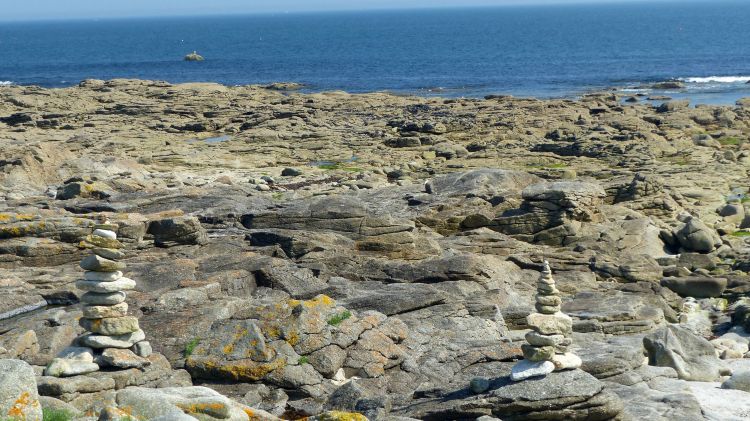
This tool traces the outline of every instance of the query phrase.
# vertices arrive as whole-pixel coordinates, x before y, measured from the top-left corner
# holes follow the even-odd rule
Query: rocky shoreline
[[[652,105],[608,92],[583,96],[579,101],[514,98],[454,99],[334,92],[308,94],[261,86],[230,87],[208,83],[182,84],[137,80],[86,81],[70,89],[0,86],[0,367],[0,417],[41,417],[42,410],[68,412],[71,419],[369,419],[373,420],[522,419],[629,420],[742,419],[750,415],[750,359],[745,359],[750,339],[748,174],[750,166],[750,98],[732,106],[695,106],[679,100]],[[81,374],[49,369],[86,330],[114,335],[138,329],[152,348],[120,364],[94,356],[101,370]],[[116,273],[93,263],[102,252],[117,260],[117,287],[127,287],[127,327],[103,328],[90,313],[91,294],[113,296],[101,279],[84,281],[79,261],[89,272]],[[509,378],[514,365],[544,367],[543,373],[515,382]],[[117,247],[92,252],[92,232],[116,237]],[[563,320],[571,324],[546,330],[548,320]]]

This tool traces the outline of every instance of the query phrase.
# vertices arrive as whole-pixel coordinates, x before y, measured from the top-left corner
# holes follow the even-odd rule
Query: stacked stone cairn
[[[554,371],[579,368],[582,362],[580,358],[567,351],[571,344],[572,319],[561,311],[561,302],[560,293],[556,287],[548,262],[544,261],[543,269],[537,282],[537,293],[535,297],[535,307],[537,312],[527,316],[527,324],[533,329],[525,335],[528,344],[522,345],[522,351],[525,359],[517,363],[512,370],[511,377],[512,381],[521,381],[531,377],[544,376]]]
[[[145,333],[141,330],[136,317],[127,315],[126,291],[134,289],[137,282],[122,275],[126,265],[118,260],[123,258],[122,245],[117,239],[117,226],[107,223],[95,225],[95,231],[83,241],[82,245],[94,252],[80,261],[80,267],[85,270],[83,279],[76,282],[76,287],[86,292],[81,296],[83,317],[78,322],[87,332],[76,339],[76,345],[67,348],[60,353],[46,369],[45,374],[59,377],[76,375],[96,371],[103,367],[114,369],[143,368],[151,363],[146,358],[152,353],[150,343],[145,340]]]

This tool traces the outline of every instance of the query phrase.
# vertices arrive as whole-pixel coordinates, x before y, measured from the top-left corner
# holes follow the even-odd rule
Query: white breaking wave
[[[745,83],[750,82],[750,76],[710,76],[708,77],[696,77],[684,78],[679,80],[690,83]]]
[[[0,86],[6,86],[13,85],[13,82],[11,81],[0,81]]]

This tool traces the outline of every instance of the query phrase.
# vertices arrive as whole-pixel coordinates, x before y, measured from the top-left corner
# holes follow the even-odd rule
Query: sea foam
[[[679,79],[685,82],[692,83],[745,83],[750,82],[750,76],[711,76],[707,77],[692,77]]]
[[[11,81],[0,81],[0,86],[9,86],[15,84]]]

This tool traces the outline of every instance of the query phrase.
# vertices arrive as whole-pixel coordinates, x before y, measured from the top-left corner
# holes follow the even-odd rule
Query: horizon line
[[[239,17],[285,15],[305,15],[374,12],[391,12],[445,10],[520,8],[586,6],[599,7],[603,6],[647,4],[651,5],[671,3],[715,3],[719,2],[730,3],[744,3],[743,0],[660,0],[656,3],[652,0],[616,0],[600,3],[590,0],[575,0],[571,1],[551,0],[545,0],[535,3],[526,3],[518,0],[511,3],[492,5],[471,5],[427,6],[397,7],[370,7],[359,9],[349,8],[321,10],[270,11],[230,13],[183,13],[158,15],[139,14],[116,16],[71,17],[61,18],[51,17],[11,19],[0,18],[0,24],[58,22],[75,22],[150,19],[169,19],[211,17]]]

